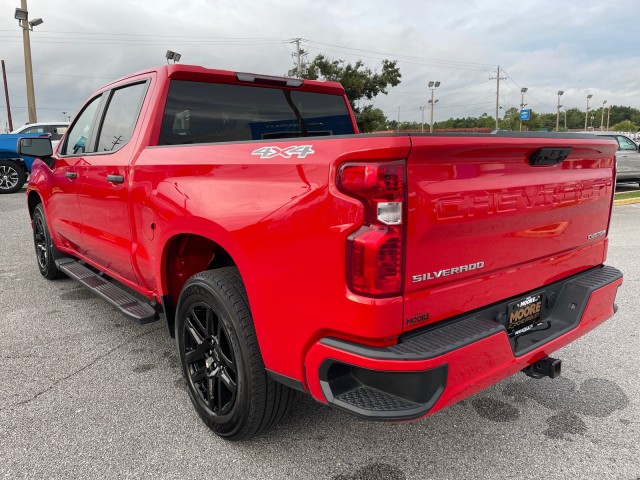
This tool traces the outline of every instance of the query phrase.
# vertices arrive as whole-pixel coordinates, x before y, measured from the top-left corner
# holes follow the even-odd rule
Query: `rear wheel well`
[[[166,287],[163,304],[170,335],[174,336],[175,314],[175,308],[183,286],[189,278],[199,272],[225,267],[237,266],[227,251],[215,242],[205,237],[193,234],[181,234],[172,238],[167,245],[164,266],[165,281]]]

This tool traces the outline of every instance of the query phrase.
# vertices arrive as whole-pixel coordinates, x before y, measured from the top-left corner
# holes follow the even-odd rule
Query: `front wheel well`
[[[211,239],[194,234],[181,234],[172,238],[165,247],[166,255],[164,260],[165,290],[163,304],[170,335],[174,336],[175,310],[182,288],[188,279],[199,272],[225,267],[236,266],[235,262],[227,251]]]
[[[31,219],[32,218],[36,207],[38,204],[42,203],[42,199],[40,198],[39,194],[34,191],[30,191],[32,192],[29,192],[27,202],[28,200],[28,208]]]

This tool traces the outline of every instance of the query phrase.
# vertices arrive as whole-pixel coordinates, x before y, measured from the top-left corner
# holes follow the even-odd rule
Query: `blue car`
[[[32,165],[35,159],[27,156],[20,157],[17,153],[17,143],[19,138],[32,137],[50,137],[49,133],[41,134],[0,134],[0,194],[17,192],[21,189],[26,181]]]

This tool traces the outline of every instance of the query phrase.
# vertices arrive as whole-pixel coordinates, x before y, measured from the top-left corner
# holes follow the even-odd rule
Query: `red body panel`
[[[390,346],[406,330],[442,320],[525,292],[603,263],[606,253],[606,233],[588,240],[589,235],[607,229],[613,192],[615,142],[604,140],[570,140],[542,138],[440,137],[397,135],[304,138],[200,145],[157,146],[170,78],[237,84],[234,73],[173,65],[140,73],[107,86],[104,90],[134,81],[149,80],[149,87],[131,141],[115,154],[57,158],[53,170],[41,163],[35,165],[28,193],[41,196],[57,248],[84,260],[151,299],[171,295],[175,304],[181,283],[168,276],[172,242],[184,234],[206,238],[224,250],[236,264],[245,284],[266,369],[303,383],[318,400],[325,401],[316,374],[323,360],[330,357],[364,367],[385,370],[421,370],[448,362],[450,373],[446,390],[434,411],[458,400],[518,370],[586,332],[611,315],[615,286],[594,293],[579,327],[519,359],[514,358],[505,334],[495,335],[434,360],[398,363],[362,358],[318,344],[319,339],[329,336],[371,346]],[[345,247],[348,236],[364,223],[361,203],[338,191],[335,182],[338,167],[345,162],[406,161],[408,183],[405,216],[404,295],[383,299],[356,295],[347,288]],[[557,166],[533,167],[526,162],[530,153],[548,145],[574,147],[569,158]],[[262,158],[254,153],[263,147],[312,146],[314,153],[303,158]],[[304,90],[342,95],[339,84],[306,81]],[[452,274],[443,271],[480,262],[483,268]],[[186,258],[173,264],[176,271],[192,272]],[[123,175],[124,183],[115,185],[105,180],[111,174]],[[414,276],[428,274],[437,278],[415,282]],[[76,182],[64,176],[69,170],[79,174]]]

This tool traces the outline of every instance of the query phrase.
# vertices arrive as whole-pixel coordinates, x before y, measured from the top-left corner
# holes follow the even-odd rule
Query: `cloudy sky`
[[[556,112],[557,90],[565,90],[561,104],[585,110],[587,94],[593,94],[590,107],[599,108],[606,99],[608,104],[640,107],[640,5],[637,0],[596,1],[590,0],[422,0],[360,0],[323,2],[303,0],[206,1],[202,0],[27,0],[30,19],[41,17],[45,22],[31,33],[31,40],[38,121],[62,121],[64,112],[73,116],[92,91],[121,76],[164,62],[167,48],[182,54],[181,62],[229,70],[283,75],[293,66],[294,38],[300,38],[310,60],[318,54],[351,62],[361,59],[374,71],[384,58],[398,60],[403,83],[373,101],[389,118],[404,121],[420,121],[420,106],[428,104],[428,80],[439,80],[435,119],[495,114],[496,70],[499,64],[506,79],[500,82],[500,105],[505,109],[519,105],[521,87],[529,87],[525,102],[537,112]],[[5,59],[14,127],[24,124],[27,118],[22,34],[13,15],[21,0],[0,0],[0,59]],[[0,100],[0,130],[4,130],[8,118],[3,94]]]

